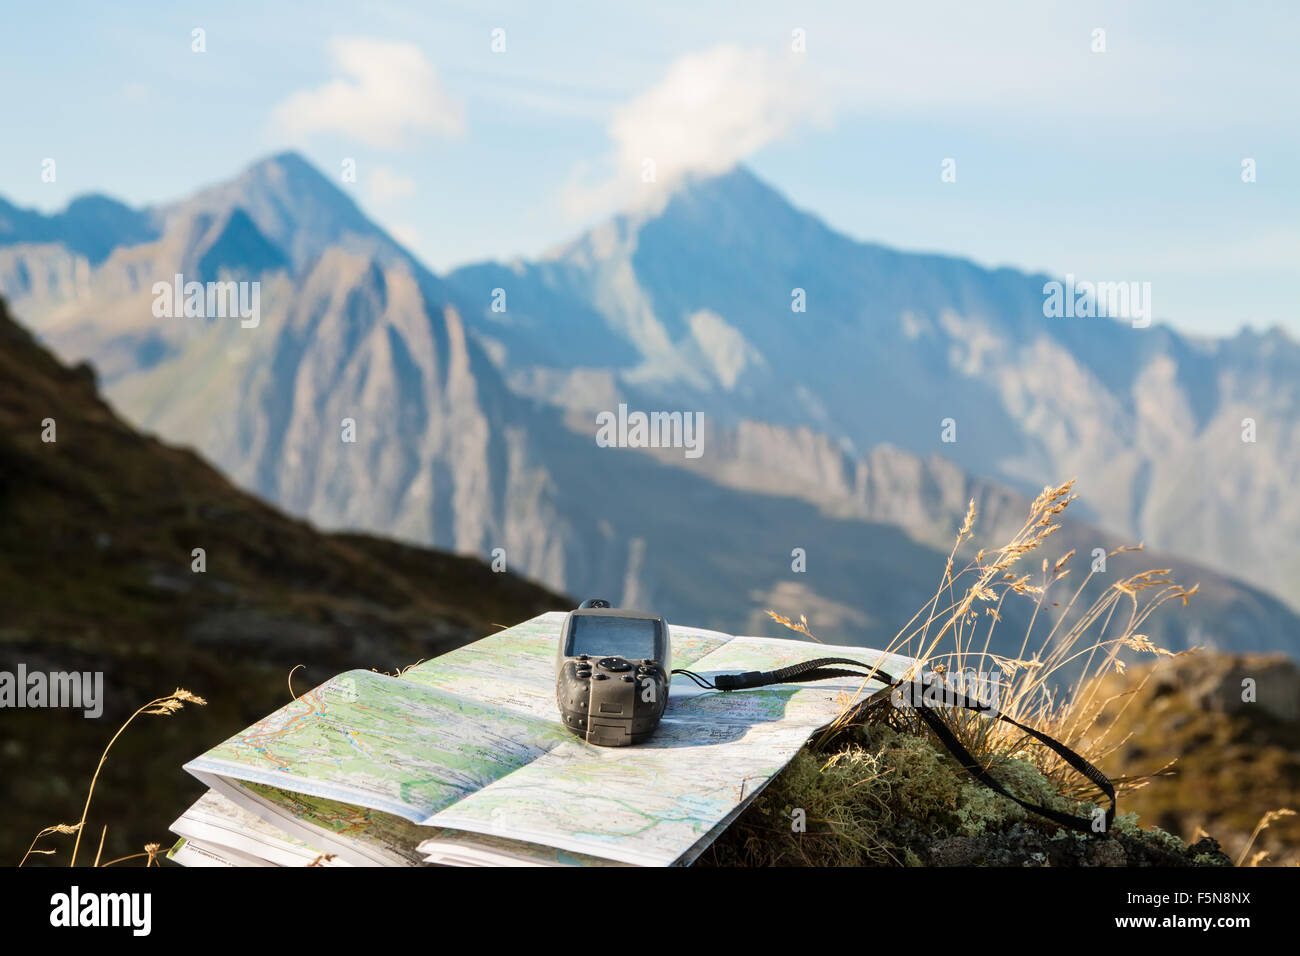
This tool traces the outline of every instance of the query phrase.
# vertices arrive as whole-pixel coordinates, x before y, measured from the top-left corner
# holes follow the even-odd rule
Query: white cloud
[[[367,190],[370,200],[377,204],[383,204],[396,199],[406,198],[415,194],[417,190],[414,180],[385,166],[376,166],[367,180]]]
[[[401,147],[409,133],[431,132],[456,137],[464,132],[464,109],[443,88],[437,72],[416,45],[357,37],[344,37],[333,40],[331,46],[335,66],[342,76],[314,89],[294,93],[273,110],[273,121],[292,138],[323,132],[337,133],[378,148]]]
[[[608,128],[613,147],[609,180],[594,188],[572,184],[566,197],[573,212],[581,213],[611,204],[622,205],[637,199],[654,202],[685,173],[717,173],[727,169],[806,122],[823,120],[827,111],[800,66],[797,54],[775,55],[763,49],[745,49],[732,45],[724,45],[676,59],[658,84],[615,109]],[[643,174],[648,160],[653,162],[655,183],[644,189]]]

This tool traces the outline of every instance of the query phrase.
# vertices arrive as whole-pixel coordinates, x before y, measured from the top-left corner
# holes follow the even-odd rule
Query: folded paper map
[[[357,669],[337,676],[185,765],[212,790],[172,826],[182,839],[171,855],[179,862],[242,866],[251,858],[275,865],[416,865],[421,864],[682,865],[691,863],[785,765],[816,730],[834,719],[850,702],[883,686],[854,677],[726,693],[703,690],[675,676],[664,720],[648,743],[608,749],[587,744],[564,728],[555,704],[555,658],[564,613],[553,611],[391,676]],[[909,661],[867,649],[772,638],[740,637],[695,628],[671,626],[673,665],[706,675],[779,668],[816,657],[839,655],[901,675]]]

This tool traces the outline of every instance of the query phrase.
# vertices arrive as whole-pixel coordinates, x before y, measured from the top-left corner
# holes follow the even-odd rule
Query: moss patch
[[[820,752],[806,746],[696,865],[790,866],[795,865],[994,865],[1035,866],[1228,865],[1212,839],[1190,846],[1163,830],[1143,830],[1132,813],[1118,818],[1110,839],[1095,839],[1063,830],[980,784],[929,738],[880,724],[854,727]],[[1026,760],[1005,757],[990,769],[1019,798],[1085,816],[1092,806],[1074,803],[1057,793],[1050,781]]]

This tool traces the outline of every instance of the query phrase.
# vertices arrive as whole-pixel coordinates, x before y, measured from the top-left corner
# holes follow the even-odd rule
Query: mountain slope
[[[1096,729],[1123,743],[1099,765],[1108,774],[1141,777],[1165,771],[1125,800],[1145,820],[1189,840],[1200,830],[1210,830],[1234,859],[1241,856],[1262,818],[1272,811],[1300,806],[1300,671],[1293,660],[1263,655],[1203,653],[1179,657],[1105,676],[1097,690],[1097,699],[1108,702],[1100,712]],[[1258,835],[1247,857],[1266,851],[1268,865],[1300,866],[1300,818],[1293,815],[1276,818]],[[1243,689],[1248,678],[1255,693],[1247,700]]]
[[[203,789],[177,769],[203,742],[220,740],[284,702],[289,669],[305,664],[294,679],[297,693],[349,667],[392,669],[438,653],[545,610],[571,606],[569,600],[510,574],[497,574],[478,561],[358,535],[325,535],[238,491],[193,453],[161,444],[127,427],[99,398],[89,368],[64,368],[11,321],[0,299],[0,671],[104,671],[103,718],[89,721],[76,711],[1,710],[0,778],[10,826],[0,856],[13,864],[40,827],[76,819],[97,755],[119,722],[143,702],[182,686],[207,698],[210,706],[135,726],[119,741],[98,785],[93,824],[109,823],[108,858],[137,851],[144,841],[161,839],[170,820]],[[54,442],[42,441],[45,419],[54,419]],[[204,549],[205,570],[194,570],[195,548]]]

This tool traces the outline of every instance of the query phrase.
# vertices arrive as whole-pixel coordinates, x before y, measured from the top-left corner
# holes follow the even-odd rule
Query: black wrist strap
[[[1103,830],[1097,831],[1090,819],[1023,800],[1008,791],[965,747],[935,709],[922,700],[909,700],[910,704],[965,770],[990,789],[1006,797],[1025,809],[1069,829],[1091,835],[1108,836],[1116,814],[1117,800],[1113,784],[1102,772],[1078,753],[1054,738],[1008,717],[987,704],[956,693],[952,688],[944,687],[945,703],[973,710],[991,718],[1007,722],[1040,741],[1101,790],[1109,802]],[[855,660],[843,658],[820,658],[768,672],[755,671],[717,676],[712,682],[685,669],[676,669],[672,673],[685,675],[702,687],[724,691],[733,691],[786,683],[845,677],[880,681],[892,689],[900,686],[902,682],[885,673]],[[836,665],[849,665],[857,670],[846,670]]]

